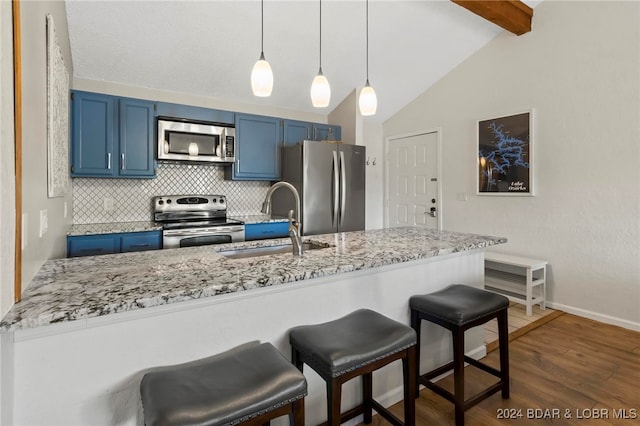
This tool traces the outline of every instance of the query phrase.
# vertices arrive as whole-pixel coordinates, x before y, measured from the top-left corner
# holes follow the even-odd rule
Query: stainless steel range
[[[244,222],[227,218],[227,201],[225,195],[173,195],[169,196],[157,196],[153,198],[154,220],[162,224],[163,230],[163,249],[173,248],[199,246],[244,241]]]

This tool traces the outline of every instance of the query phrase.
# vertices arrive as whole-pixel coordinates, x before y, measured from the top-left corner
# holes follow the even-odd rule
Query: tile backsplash
[[[261,206],[271,182],[253,181],[232,181],[224,179],[224,168],[219,166],[177,163],[158,163],[156,179],[117,179],[73,178],[73,224],[143,221],[152,220],[151,200],[153,196],[162,195],[205,194],[219,194],[227,196],[229,215],[259,214]],[[109,211],[105,210],[105,199],[113,201],[113,209]]]

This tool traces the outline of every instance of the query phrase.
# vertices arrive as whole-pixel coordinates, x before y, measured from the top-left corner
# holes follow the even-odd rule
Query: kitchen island
[[[288,243],[289,239],[269,240],[209,246],[47,261],[23,294],[23,300],[14,306],[1,322],[3,383],[2,412],[14,424],[142,424],[138,388],[141,377],[150,367],[184,362],[217,353],[250,340],[270,341],[289,357],[287,330],[294,326],[331,320],[364,306],[408,324],[408,297],[434,291],[454,282],[482,286],[484,247],[507,242],[504,238],[432,230],[410,227],[305,237],[323,249],[309,250],[300,258],[287,253],[235,259],[220,255],[220,251]],[[447,333],[434,327],[424,327],[423,370],[450,359],[450,349],[442,341],[448,338]],[[322,422],[325,406],[324,383],[309,369],[304,370],[309,381],[306,415],[309,425]],[[392,365],[381,371],[373,392],[390,405],[402,397],[400,366]],[[481,332],[469,334],[468,347],[482,357],[484,348]],[[345,385],[345,406],[354,405],[358,397],[355,382]],[[8,384],[3,378],[9,373],[13,379]]]

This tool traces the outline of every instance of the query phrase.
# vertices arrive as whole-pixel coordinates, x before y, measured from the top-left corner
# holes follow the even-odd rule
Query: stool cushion
[[[141,395],[146,426],[163,425],[217,425],[236,424],[295,401],[307,395],[307,383],[302,373],[296,368],[270,343],[251,342],[218,355],[174,366],[159,367],[145,374],[141,383]]]
[[[360,309],[336,320],[321,324],[295,327],[290,332],[290,343],[303,356],[303,360],[321,375],[334,378],[365,365],[406,349],[416,344],[416,333],[412,328],[368,309]]]
[[[484,290],[464,285],[452,285],[442,290],[427,294],[411,297],[409,303],[411,309],[436,318],[450,325],[461,326],[486,316],[490,316],[500,310],[507,308],[510,301],[504,296]]]

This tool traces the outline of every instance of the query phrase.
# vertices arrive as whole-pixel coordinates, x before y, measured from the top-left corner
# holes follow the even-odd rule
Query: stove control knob
[[[169,204],[171,204],[172,200],[171,199],[167,199],[166,203]]]
[[[212,204],[213,202],[215,204],[217,201],[216,197],[215,199],[214,197],[212,200]]]
[[[218,201],[222,204],[224,204],[225,200],[226,199],[222,198]]]
[[[163,200],[159,200],[158,203],[159,205],[163,205],[164,203],[164,201]]]

